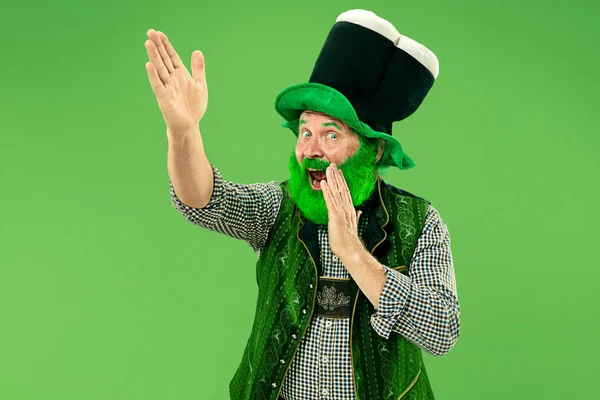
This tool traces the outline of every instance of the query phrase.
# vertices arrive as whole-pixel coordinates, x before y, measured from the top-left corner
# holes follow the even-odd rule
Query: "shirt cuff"
[[[172,183],[169,178],[170,192],[173,205],[179,210],[185,212],[189,212],[197,210],[211,210],[217,207],[222,202],[223,198],[223,180],[222,176],[220,172],[215,166],[211,164],[213,171],[213,177],[214,181],[213,186],[213,191],[210,198],[209,202],[205,207],[199,208],[192,207],[185,204],[180,200],[176,194]]]
[[[410,291],[411,283],[411,279],[407,276],[396,270],[383,265],[384,271],[387,278],[379,299],[379,309],[371,317],[371,324],[375,331],[381,336],[388,339],[391,332],[394,326],[406,304]]]

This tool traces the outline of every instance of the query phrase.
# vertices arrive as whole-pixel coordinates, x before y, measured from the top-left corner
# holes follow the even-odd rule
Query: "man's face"
[[[307,218],[318,224],[327,224],[328,218],[327,207],[321,190],[319,181],[325,179],[325,170],[329,164],[334,163],[342,170],[350,191],[354,207],[362,204],[370,195],[374,188],[376,163],[380,155],[377,150],[377,143],[367,143],[342,122],[325,114],[307,111],[300,116],[299,133],[295,151],[290,157],[290,191],[299,208]]]

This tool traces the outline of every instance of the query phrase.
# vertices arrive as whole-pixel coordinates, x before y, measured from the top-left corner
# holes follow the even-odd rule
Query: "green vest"
[[[308,327],[314,310],[316,297],[320,253],[316,225],[304,217],[291,197],[287,181],[280,183],[283,193],[283,199],[274,225],[270,232],[265,246],[261,251],[256,267],[258,294],[254,324],[239,366],[229,384],[230,399],[235,400],[277,400],[285,375]],[[376,310],[351,278],[352,294],[355,300],[350,325],[350,347],[355,390],[357,400],[429,400],[434,399],[419,347],[395,332],[391,333],[388,339],[381,337],[370,324],[370,317]],[[428,201],[389,185],[378,178],[370,205],[364,212],[368,216],[367,227],[361,236],[366,248],[383,264],[406,274],[419,237],[424,225]]]

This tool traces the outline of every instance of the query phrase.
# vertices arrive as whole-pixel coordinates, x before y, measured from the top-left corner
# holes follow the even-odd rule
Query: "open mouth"
[[[326,180],[326,174],[325,170],[310,169],[307,171],[309,179],[312,189],[316,190],[320,190],[320,182],[323,180],[327,181]]]

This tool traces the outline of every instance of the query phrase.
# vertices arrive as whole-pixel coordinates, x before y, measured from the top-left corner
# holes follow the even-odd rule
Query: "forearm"
[[[374,328],[379,334],[387,339],[392,331],[400,334],[434,355],[440,356],[448,352],[456,343],[459,333],[459,319],[460,309],[456,295],[452,290],[444,290],[440,287],[435,289],[415,282],[409,277],[382,264],[361,245],[355,244],[341,254],[340,259],[360,289],[374,306],[376,313],[372,315],[371,322]]]
[[[168,174],[175,191],[179,199],[185,204],[191,207],[200,208],[204,207],[209,203],[213,190],[213,170],[211,165],[205,154],[201,135],[198,126],[190,131],[182,132],[172,132],[167,129],[168,145]]]
[[[455,293],[451,293],[447,291],[438,292],[412,281],[406,288],[408,293],[402,310],[397,314],[392,303],[389,307],[389,312],[386,319],[393,324],[392,330],[410,340],[435,356],[441,356],[451,350],[457,341],[460,330],[460,307]],[[407,276],[402,276],[403,279],[408,280]],[[381,323],[382,319],[375,318]]]
[[[386,281],[386,276],[382,264],[369,253],[359,241],[354,246],[340,255],[340,260],[348,272],[361,290],[373,305],[377,311],[379,307],[379,298]]]
[[[208,196],[209,200],[205,201],[203,207],[194,207],[186,204],[179,198],[172,180],[170,186],[170,194],[173,206],[190,222],[201,227],[239,239],[246,240],[257,254],[265,243],[269,232],[275,221],[283,196],[282,189],[276,180],[266,183],[242,184],[224,180],[218,168],[210,164],[211,179],[202,179],[210,183],[211,192]]]
[[[435,288],[416,282],[408,276],[398,271],[385,267],[387,279],[386,284],[380,297],[380,309],[370,317],[373,328],[382,336],[388,338],[391,332],[393,331],[403,336],[433,355],[440,356],[448,352],[455,345],[459,332],[459,319],[460,309],[455,291],[439,287]]]

